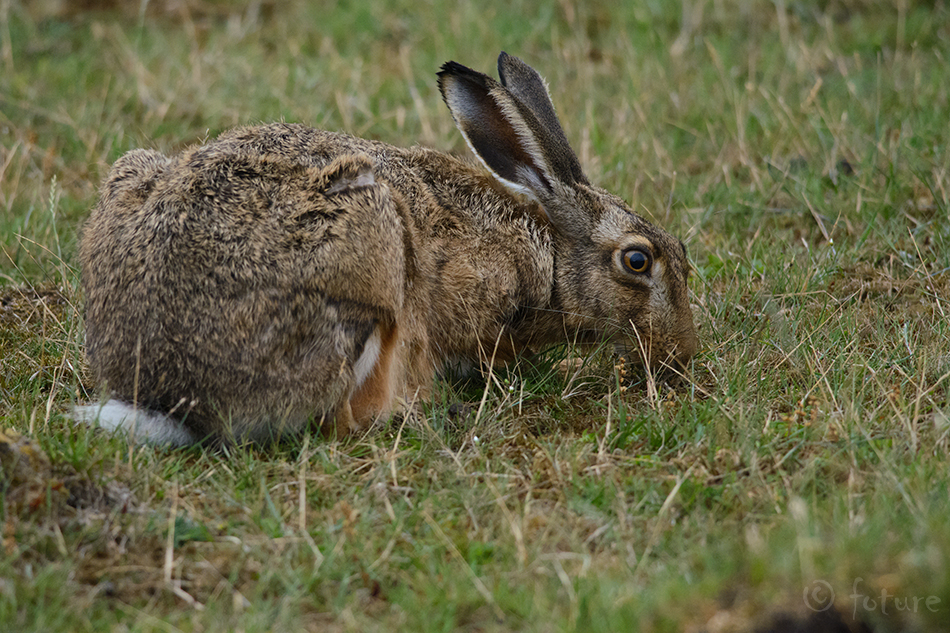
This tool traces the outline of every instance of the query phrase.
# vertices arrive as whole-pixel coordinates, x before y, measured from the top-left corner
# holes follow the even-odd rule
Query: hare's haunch
[[[111,398],[105,405],[78,407],[78,414],[107,426],[128,428],[145,440],[175,444],[266,440],[321,424],[343,435],[391,412],[398,402],[424,397],[437,371],[448,361],[505,361],[523,351],[559,341],[612,342],[654,367],[684,365],[696,351],[697,339],[688,300],[686,250],[680,241],[636,215],[623,200],[589,183],[567,141],[541,77],[522,61],[502,53],[498,61],[500,82],[451,61],[438,74],[441,93],[466,141],[488,171],[443,153],[418,147],[408,149],[291,124],[238,128],[171,158],[146,150],[134,150],[115,163],[83,232],[80,253],[86,304],[86,348],[90,367]]]

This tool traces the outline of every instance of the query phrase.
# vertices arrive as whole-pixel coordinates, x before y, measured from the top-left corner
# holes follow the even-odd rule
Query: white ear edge
[[[73,410],[73,418],[78,422],[97,426],[111,432],[122,432],[133,436],[136,441],[150,444],[177,447],[188,446],[197,443],[194,435],[178,421],[156,412],[135,408],[130,404],[112,399],[104,403],[76,406]]]

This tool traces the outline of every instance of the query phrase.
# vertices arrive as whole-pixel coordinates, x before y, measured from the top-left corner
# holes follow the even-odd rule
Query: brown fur
[[[425,397],[437,370],[450,360],[508,360],[527,349],[562,341],[614,341],[628,349],[637,349],[636,329],[652,365],[687,362],[698,345],[687,299],[685,250],[679,241],[635,215],[622,200],[589,184],[565,139],[540,77],[520,60],[502,54],[498,67],[512,88],[451,62],[440,73],[440,88],[461,130],[495,176],[446,154],[419,147],[406,149],[288,123],[239,128],[172,158],[139,149],[116,162],[83,232],[80,255],[86,300],[87,354],[93,371],[115,399],[169,415],[199,437],[220,441],[269,438],[335,417],[338,433],[345,433],[391,411],[396,401]],[[618,253],[634,244],[650,249],[655,275],[634,275],[619,265]],[[379,356],[363,385],[357,386],[353,369],[375,330],[380,332]]]

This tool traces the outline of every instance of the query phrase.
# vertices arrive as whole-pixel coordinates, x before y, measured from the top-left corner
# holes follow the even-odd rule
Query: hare
[[[90,368],[110,395],[109,402],[78,407],[76,415],[113,428],[126,428],[140,439],[166,444],[262,442],[320,425],[337,436],[351,433],[392,412],[398,403],[425,397],[437,373],[449,362],[499,363],[543,345],[561,342],[610,342],[655,368],[685,366],[699,345],[687,296],[688,263],[683,243],[636,215],[620,198],[590,184],[567,141],[541,76],[522,61],[503,52],[497,62],[501,82],[452,61],[437,73],[440,92],[470,148],[488,171],[447,154],[420,147],[406,148],[286,123],[238,128],[171,158],[149,150],[134,150],[116,161],[80,239],[81,278],[86,300],[86,352]]]

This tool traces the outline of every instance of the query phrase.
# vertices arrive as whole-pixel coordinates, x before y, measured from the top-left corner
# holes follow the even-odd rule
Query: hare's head
[[[682,242],[636,215],[623,200],[589,183],[561,128],[542,77],[520,60],[502,52],[498,60],[500,82],[451,61],[443,66],[438,81],[445,101],[472,150],[503,185],[538,202],[553,231],[555,270],[552,304],[563,311],[564,337],[590,342],[608,340],[653,368],[685,365],[697,350],[698,341],[688,300],[686,249]]]

